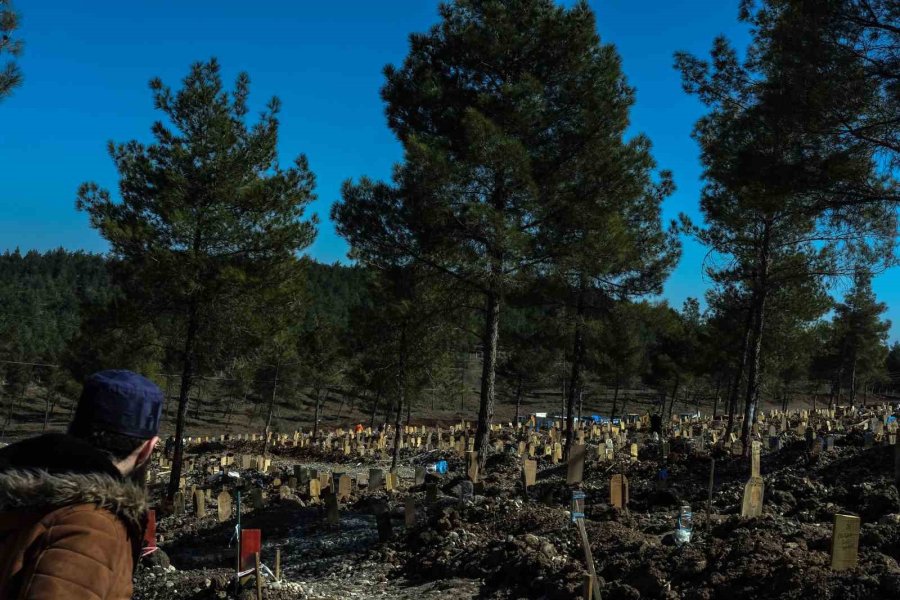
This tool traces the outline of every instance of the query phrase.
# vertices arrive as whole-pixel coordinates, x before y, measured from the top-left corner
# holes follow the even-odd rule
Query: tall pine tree
[[[627,215],[629,207],[616,212],[593,174],[609,166],[612,176],[626,175],[614,164],[634,159],[639,171],[634,180],[643,181],[647,171],[645,142],[624,148],[619,134],[626,124],[630,92],[623,80],[614,48],[599,43],[593,14],[585,1],[567,9],[550,0],[460,0],[440,6],[441,22],[426,33],[411,36],[411,50],[401,67],[387,67],[384,91],[389,124],[405,147],[405,161],[396,168],[393,186],[364,180],[345,189],[344,202],[335,208],[335,216],[345,230],[357,232],[350,244],[363,260],[376,254],[393,253],[424,265],[459,283],[466,291],[480,296],[482,364],[480,403],[475,443],[481,462],[486,458],[490,425],[493,416],[500,318],[507,295],[533,275],[549,270],[565,243],[565,224],[573,222],[562,213],[577,214],[576,202],[601,202],[605,215]],[[623,202],[626,207],[647,192],[639,183]],[[634,240],[626,240],[625,252],[635,248]],[[614,187],[620,183],[611,178],[606,183]]]
[[[141,308],[136,313],[152,318],[169,341],[170,362],[180,373],[175,452],[167,497],[172,498],[177,490],[181,471],[188,396],[196,375],[215,367],[225,348],[250,339],[259,320],[275,311],[291,310],[298,293],[295,286],[300,273],[297,253],[311,243],[315,233],[314,222],[301,220],[305,208],[313,198],[314,178],[302,154],[290,168],[282,168],[277,159],[278,99],[272,99],[256,124],[247,124],[249,77],[239,74],[234,90],[229,93],[223,86],[218,62],[195,63],[177,93],[156,79],[151,82],[155,105],[168,119],[153,124],[154,143],[147,145],[134,141],[109,147],[119,173],[121,202],[92,182],[81,185],[77,206],[88,213],[92,224],[108,242],[114,261],[113,278],[123,291],[126,302]]]

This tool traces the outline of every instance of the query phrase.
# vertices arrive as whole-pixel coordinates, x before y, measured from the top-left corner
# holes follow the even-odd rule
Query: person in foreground
[[[132,571],[140,556],[147,510],[144,476],[156,442],[163,400],[162,391],[149,380],[128,370],[105,370],[87,378],[68,434],[53,433],[21,441],[0,450],[0,598],[7,600],[119,600],[132,598]]]

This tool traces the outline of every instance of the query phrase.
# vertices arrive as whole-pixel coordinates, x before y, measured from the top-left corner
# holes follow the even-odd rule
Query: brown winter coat
[[[135,551],[139,551],[143,519],[146,511],[146,495],[140,487],[108,472],[49,472],[45,470],[13,468],[0,469],[0,597],[4,600],[124,600],[132,598],[132,579]]]

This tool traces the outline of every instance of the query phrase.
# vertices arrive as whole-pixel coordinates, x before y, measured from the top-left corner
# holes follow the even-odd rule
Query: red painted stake
[[[255,554],[261,552],[261,530],[257,529],[241,529],[241,558],[240,563],[241,572],[255,567]]]
[[[153,549],[157,547],[156,540],[156,519],[155,510],[150,509],[147,514],[147,522],[144,534],[144,547],[147,549]]]

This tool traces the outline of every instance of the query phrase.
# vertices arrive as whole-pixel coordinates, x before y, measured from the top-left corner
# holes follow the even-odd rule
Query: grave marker
[[[173,502],[173,514],[176,516],[180,516],[184,515],[185,509],[185,503],[184,494],[180,490],[174,495]]]
[[[352,478],[348,475],[341,475],[338,481],[338,496],[341,501],[349,500],[352,492]]]
[[[760,464],[761,446],[761,442],[757,441],[752,441],[751,446],[751,477],[760,477]]]
[[[526,488],[534,485],[536,480],[536,476],[537,462],[534,460],[525,460],[523,464],[524,480],[524,484]]]
[[[384,485],[383,472],[381,469],[370,469],[369,472],[368,487],[368,491],[371,492],[382,490]]]
[[[835,514],[832,536],[831,553],[831,569],[837,571],[855,568],[858,562],[858,551],[860,527],[860,518],[852,515]]]
[[[586,446],[582,444],[571,446],[568,460],[567,477],[567,484],[570,485],[581,483],[583,479],[583,473],[585,461],[585,454]]]
[[[610,504],[616,508],[623,509],[627,507],[629,495],[628,482],[627,478],[622,474],[616,474],[612,476],[610,483]]]
[[[426,484],[425,491],[425,498],[426,502],[431,503],[435,502],[437,500],[438,490],[438,484]]]
[[[203,490],[196,490],[193,495],[193,507],[196,518],[204,518],[206,515],[206,498],[205,494]]]
[[[474,451],[470,451],[466,453],[467,476],[471,482],[477,482],[479,478],[478,453]]]
[[[745,486],[741,513],[742,517],[753,518],[761,516],[762,510],[764,490],[764,483],[761,477],[757,476],[751,476]]]
[[[218,521],[221,523],[228,521],[232,515],[232,500],[231,496],[227,491],[223,490],[217,497],[217,502],[218,506],[217,510],[218,514]]]
[[[261,509],[265,507],[265,501],[262,489],[260,488],[252,488],[250,491],[250,497],[251,503],[254,509]]]
[[[331,524],[337,524],[339,521],[339,512],[337,495],[333,493],[329,493],[324,496],[327,522]]]

